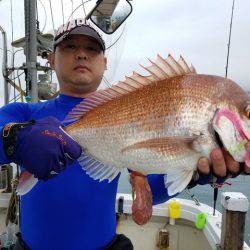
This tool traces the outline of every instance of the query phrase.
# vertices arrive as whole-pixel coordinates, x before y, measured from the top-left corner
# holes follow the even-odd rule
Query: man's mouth
[[[82,72],[86,71],[90,71],[88,67],[84,65],[79,65],[75,67],[74,66],[74,70],[80,71],[84,71]]]

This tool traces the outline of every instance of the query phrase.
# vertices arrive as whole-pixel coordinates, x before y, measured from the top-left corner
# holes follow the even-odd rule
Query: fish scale
[[[84,149],[84,154],[102,163],[99,173],[103,173],[106,165],[110,165],[119,171],[126,167],[144,174],[167,174],[166,183],[170,195],[180,191],[190,182],[198,160],[202,156],[209,157],[211,150],[218,146],[215,139],[213,127],[213,119],[217,110],[223,107],[228,107],[234,112],[239,113],[239,104],[248,101],[248,96],[236,83],[221,77],[196,74],[194,69],[188,67],[183,58],[181,65],[170,57],[166,60],[158,56],[158,62],[165,60],[166,64],[158,64],[151,61],[152,65],[144,68],[152,75],[146,77],[140,76],[137,72],[130,77],[126,77],[125,82],[121,82],[107,90],[98,91],[98,99],[109,94],[109,100],[104,98],[97,106],[87,111],[83,110],[81,116],[70,116],[79,120],[65,129]],[[88,98],[93,99],[96,94],[94,93],[80,104],[77,113],[86,107],[83,103],[88,103]],[[94,175],[89,169],[88,174]],[[136,85],[139,80],[141,84]],[[171,68],[174,64],[175,69]]]
[[[208,157],[213,149],[218,146],[215,137],[215,132],[217,132],[226,149],[232,151],[232,156],[240,162],[250,162],[249,149],[243,145],[250,136],[249,121],[245,107],[250,98],[242,88],[232,81],[223,77],[197,74],[193,66],[189,67],[182,57],[178,62],[170,55],[165,59],[158,55],[155,62],[151,61],[150,67],[142,67],[151,75],[143,76],[135,72],[129,77],[108,89],[100,90],[91,94],[79,104],[69,113],[64,122],[75,122],[63,129],[83,147],[83,153],[79,161],[86,173],[95,179],[112,181],[123,168],[129,168],[145,175],[150,174],[165,174],[165,184],[168,189],[168,194],[172,195],[183,190],[189,183],[195,170],[198,159],[202,156]],[[241,132],[239,138],[232,136],[237,132]]]

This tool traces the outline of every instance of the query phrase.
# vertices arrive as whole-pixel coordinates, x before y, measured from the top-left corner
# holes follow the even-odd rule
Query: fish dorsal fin
[[[165,59],[158,54],[155,62],[149,59],[151,65],[147,67],[141,65],[141,67],[147,71],[151,75],[147,76],[143,76],[136,72],[135,72],[129,77],[125,76],[125,81],[121,81],[109,88],[97,91],[91,94],[79,104],[75,106],[72,110],[66,117],[63,122],[68,123],[73,122],[81,118],[84,114],[92,109],[105,103],[113,99],[115,99],[135,91],[147,85],[153,84],[158,81],[170,78],[176,76],[191,74],[196,74],[196,70],[191,64],[190,68],[181,55],[178,61],[177,61],[169,54],[167,58]]]

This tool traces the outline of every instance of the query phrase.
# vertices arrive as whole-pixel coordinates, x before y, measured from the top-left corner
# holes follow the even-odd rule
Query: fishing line
[[[7,52],[12,53],[12,51],[8,49]],[[2,49],[1,47],[0,50],[4,51],[3,47]]]
[[[13,5],[12,0],[10,1],[11,13],[11,40],[13,44],[14,33],[13,28]],[[14,69],[14,49],[12,45],[12,66]],[[16,95],[16,88],[14,84],[14,99]]]
[[[200,206],[200,203],[198,199],[194,194],[195,193],[193,193],[187,188],[183,190],[185,191],[184,192],[188,195],[189,195],[192,200],[194,201],[197,206]]]
[[[45,16],[44,25],[41,32],[43,33],[45,29],[47,21],[47,14],[46,9],[44,5],[41,0],[39,0],[39,1],[43,8]]]
[[[18,101],[21,97],[19,93],[16,97],[16,101]],[[13,97],[10,101],[9,99],[9,103],[15,100],[14,99]]]
[[[124,34],[125,34],[126,24],[123,27],[121,32],[117,38],[113,43],[106,48],[107,53],[107,57],[113,57],[113,59],[112,66],[113,64],[112,71],[109,72],[109,78],[112,80],[116,72],[118,63],[119,63],[120,59],[120,57],[118,56],[118,49],[117,48],[119,47],[114,47],[113,50],[115,54],[110,56],[109,56],[112,52],[111,48],[117,44],[121,39]],[[113,85],[109,83],[107,79],[106,79],[109,85],[111,86]],[[107,60],[110,62],[112,61],[112,60]],[[119,49],[120,52],[122,50],[120,49]],[[115,48],[115,52],[114,50]]]
[[[111,87],[112,85],[103,74],[103,78],[104,82],[107,86],[107,87]]]
[[[73,14],[73,0],[71,0],[71,11]],[[72,13],[72,18],[70,19],[73,19],[73,15]]]
[[[228,48],[227,52],[226,67],[225,78],[227,78],[228,71],[229,57],[230,51],[231,39],[232,25],[233,21],[234,7],[235,0],[233,0],[232,9],[231,15],[230,26],[229,32],[228,45],[227,43]]]
[[[62,13],[63,23],[64,25],[64,11],[63,0],[61,0],[61,5]]]
[[[118,42],[124,33],[126,26],[126,24],[124,24],[123,30],[122,30],[120,35],[119,36],[115,41],[115,42],[105,49],[107,50],[111,48],[113,46]]]
[[[24,50],[23,48],[16,50],[13,55],[13,65],[15,65],[15,59],[16,53],[17,53]]]
[[[85,17],[87,16],[87,15],[84,5],[83,0],[82,0],[82,4]]]
[[[76,10],[78,9],[83,5],[90,1],[91,1],[93,0],[88,0],[84,2],[75,8],[70,15],[67,20],[67,22],[68,22]]]
[[[14,57],[17,55],[15,54],[21,51],[24,51],[24,49],[22,48],[17,50],[13,53],[13,57]]]
[[[17,76],[11,79],[13,81],[16,79],[20,80],[19,81],[20,87],[21,85],[20,78],[19,77],[25,72],[23,72],[20,74],[18,74],[19,69],[18,71],[17,69]],[[13,66],[15,63],[15,59],[16,53],[17,53],[24,50],[23,48],[16,50],[13,54]],[[16,89],[16,85],[12,86],[15,88],[13,89]],[[14,95],[15,97],[15,92]]]
[[[23,72],[19,74],[15,77],[12,79],[11,78],[12,81],[16,79],[22,75],[24,74],[24,70]]]
[[[52,9],[51,0],[49,0],[50,6],[51,17],[52,21],[53,28],[53,32],[55,35],[55,25],[54,24],[53,13]]]

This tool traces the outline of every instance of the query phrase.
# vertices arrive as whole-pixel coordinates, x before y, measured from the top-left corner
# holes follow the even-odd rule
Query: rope
[[[9,222],[16,224],[18,224],[18,214],[17,216],[18,208],[18,197],[16,193],[16,189],[18,185],[18,174],[12,181],[12,191],[7,210],[5,222],[6,226],[7,226]]]

